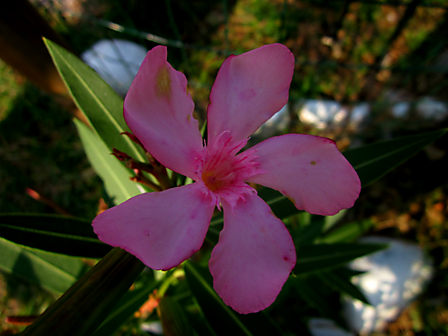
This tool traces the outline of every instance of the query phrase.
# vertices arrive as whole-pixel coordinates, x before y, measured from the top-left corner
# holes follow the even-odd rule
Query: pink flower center
[[[214,171],[207,171],[202,174],[202,179],[204,183],[210,191],[214,192],[218,190],[226,184],[220,176],[216,176],[216,172]]]
[[[248,138],[234,143],[228,131],[219,134],[214,143],[209,146],[204,148],[203,157],[199,165],[197,173],[200,178],[196,181],[204,183],[204,190],[206,194],[211,196],[215,205],[219,208],[222,200],[224,200],[233,208],[239,199],[245,199],[244,194],[254,193],[256,191],[244,182],[247,178],[261,172],[256,167],[258,164],[253,160],[256,158],[255,151],[249,150],[239,153],[238,152],[247,144]]]

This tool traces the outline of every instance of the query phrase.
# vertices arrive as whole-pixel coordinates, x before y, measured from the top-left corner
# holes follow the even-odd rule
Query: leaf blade
[[[87,156],[91,164],[95,170],[102,179],[109,196],[113,199],[115,204],[119,204],[132,197],[144,191],[143,189],[140,189],[137,183],[130,181],[131,174],[129,170],[124,167],[115,157],[111,155],[109,150],[102,140],[96,135],[86,126],[79,121],[74,120],[76,126],[85,150]]]
[[[322,316],[328,317],[336,322],[340,325],[344,325],[344,322],[341,317],[333,307],[329,304],[327,300],[328,298],[321,294],[319,287],[321,288],[322,284],[318,278],[310,278],[292,277],[295,284],[294,288],[302,299],[310,306],[318,310]]]
[[[81,219],[72,217],[53,215],[39,214],[0,214],[0,236],[8,240],[17,244],[39,249],[44,251],[80,257],[91,258],[101,258],[110,251],[111,247],[99,241],[91,226],[91,221]]]
[[[123,118],[123,99],[117,95],[111,87],[101,79],[95,71],[85,64],[77,57],[50,40],[44,39],[45,43],[53,61],[77,106],[85,115],[98,135],[110,149],[116,148],[124,152],[140,161],[146,161],[143,153],[129,137],[123,136],[120,133],[130,131]]]
[[[370,228],[372,227],[374,223],[371,219],[367,219],[359,222],[351,222],[347,223],[340,227],[327,233],[317,241],[320,243],[345,243],[352,242],[358,238]]]
[[[160,282],[154,280],[144,286],[133,291],[128,291],[118,302],[100,326],[93,334],[93,336],[107,336],[111,335],[130,317],[148,300],[148,296],[160,285]]]
[[[344,293],[354,298],[359,300],[364,303],[370,305],[367,299],[357,286],[356,286],[351,282],[349,277],[345,277],[343,272],[338,269],[334,269],[334,270],[323,272],[318,275],[324,282],[328,284],[336,290],[340,292]]]
[[[383,249],[387,247],[387,245],[379,244],[327,244],[305,245],[298,246],[296,250],[298,258],[293,272],[296,276],[303,275],[339,267],[354,259]]]
[[[448,129],[443,129],[437,131],[404,137],[388,141],[381,142],[365,146],[344,152],[343,154],[356,170],[360,178],[363,188],[377,180],[402,163],[413,156],[425,147],[446,133]]]
[[[56,265],[51,258],[51,254],[47,254],[50,258],[46,259],[45,253],[36,253],[32,250],[26,249],[14,243],[0,237],[0,267],[8,271],[33,282],[37,283],[50,290],[57,293],[61,293],[68,289],[78,278],[71,273],[82,273],[87,269],[80,259],[76,259],[67,257],[59,256],[59,261],[69,260],[75,263],[71,266],[74,272],[69,272],[68,270]],[[78,271],[74,271],[76,267]]]

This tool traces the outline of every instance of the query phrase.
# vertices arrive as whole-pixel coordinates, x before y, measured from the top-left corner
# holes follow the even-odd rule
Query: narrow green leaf
[[[335,309],[331,307],[328,302],[328,298],[321,294],[321,288],[325,285],[318,279],[314,278],[310,279],[306,278],[293,277],[295,284],[295,288],[298,294],[307,302],[309,306],[314,308],[318,310],[322,315],[322,316],[330,318],[336,322],[340,325],[344,325],[345,323]]]
[[[152,279],[152,281],[145,283],[145,285],[132,291],[128,291],[117,303],[112,311],[103,322],[99,328],[95,332],[92,336],[110,336],[128,319],[148,300],[150,294],[157,288],[160,283]]]
[[[48,253],[35,251],[30,249],[26,249],[4,239],[0,238],[0,267],[19,276],[39,284],[48,289],[57,293],[61,293],[68,289],[88,267],[79,259],[72,258],[59,255],[53,255]]]
[[[356,244],[327,244],[305,245],[298,246],[296,250],[298,258],[293,273],[296,275],[302,275],[334,268],[341,266],[354,259],[383,249],[387,247],[387,245],[379,244]]]
[[[325,221],[322,217],[322,219],[318,221],[317,220],[312,223],[310,223],[296,232],[292,232],[293,239],[296,246],[303,245],[308,245],[313,243],[321,233],[325,225]]]
[[[185,272],[188,283],[193,294],[201,307],[203,312],[211,326],[217,335],[246,335],[259,335],[263,334],[270,335],[283,335],[282,332],[265,311],[259,313],[244,315],[239,314],[225,304],[219,297],[214,290],[212,285],[213,281],[210,273],[207,268],[202,268],[188,261],[184,263],[185,267]]]
[[[87,156],[94,169],[102,179],[105,185],[106,190],[108,194],[113,200],[115,204],[119,204],[136,195],[144,191],[137,183],[130,181],[131,174],[129,170],[124,167],[114,156],[110,154],[110,151],[101,139],[96,135],[86,126],[76,119],[75,124],[77,128]]]
[[[325,232],[329,230],[337,224],[345,215],[347,211],[347,209],[344,209],[335,215],[331,216],[325,216],[324,219],[325,224],[323,230],[323,232]],[[322,217],[320,216],[314,215],[313,217]]]
[[[347,159],[355,169],[359,176],[363,187],[364,187],[375,181],[405,161],[413,156],[425,147],[446,133],[448,129],[443,129],[437,131],[421,134],[404,137],[388,141],[384,141],[347,151],[343,153]]]
[[[281,219],[283,219],[293,215],[299,212],[299,211],[290,200],[277,191],[273,190],[269,188],[264,188],[259,191],[258,195],[265,200],[267,204],[271,207],[271,209],[275,215]]]
[[[369,305],[370,304],[362,292],[350,281],[350,277],[345,277],[343,272],[340,272],[338,268],[334,270],[332,270],[325,272],[319,273],[318,277],[322,279],[322,281],[339,292],[344,293]]]
[[[340,227],[328,233],[323,237],[319,238],[319,243],[340,243],[353,242],[373,226],[373,223],[371,219],[366,219],[368,220],[347,223]]]
[[[83,112],[90,122],[94,130],[103,141],[109,149],[115,148],[126,153],[135,159],[144,162],[146,159],[141,150],[126,136],[120,134],[129,130],[123,118],[123,99],[117,95],[114,91],[95,71],[85,64],[77,57],[50,40],[43,39],[55,64],[61,76],[79,109]]]
[[[87,271],[92,268],[78,257],[64,256],[66,255],[52,253],[36,249],[25,248],[25,250],[29,251],[33,254],[51,264],[57,268],[73,276],[78,279]]]
[[[195,336],[218,336],[213,329],[206,318],[196,299],[190,294],[191,299],[194,303],[187,306],[185,304],[184,309],[197,335]]]
[[[29,247],[40,249],[45,251],[88,258],[100,258],[107,254],[111,247],[99,241],[91,226],[91,221],[66,216],[39,214],[0,214],[0,236],[15,243]]]
[[[164,330],[164,334],[168,335],[185,336],[194,336],[193,327],[188,319],[186,314],[180,304],[173,298],[168,296],[164,296],[159,303],[158,307],[161,321]]]
[[[85,274],[74,284],[34,322],[23,331],[20,335],[45,336],[51,335],[58,336],[89,336],[95,331],[121,297],[125,294],[133,282],[145,267],[138,259],[121,249],[114,247],[104,258]]]
[[[366,273],[365,271],[360,271],[345,267],[341,267],[334,270],[332,271],[336,271],[342,277],[347,279],[351,279],[353,276],[357,276]]]

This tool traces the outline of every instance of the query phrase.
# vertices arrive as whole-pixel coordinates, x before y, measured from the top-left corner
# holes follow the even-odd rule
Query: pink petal
[[[246,203],[239,201],[233,213],[229,205],[224,202],[224,228],[220,234],[219,241],[213,250],[209,264],[211,272],[214,278],[214,288],[224,302],[238,312],[246,314],[263,310],[274,302],[295,264],[296,259],[295,248],[291,237],[283,222],[274,216],[269,207],[259,196],[255,195],[246,199]]]
[[[187,90],[187,80],[183,74],[173,69],[167,61],[167,49],[163,46],[158,46],[149,51],[136,76],[124,101],[124,117],[131,130],[143,144],[150,154],[154,156],[160,163],[177,172],[193,178],[197,159],[202,149],[202,138],[198,128],[198,122],[193,116],[194,104]]]
[[[206,234],[214,208],[209,197],[205,197],[200,185],[195,183],[189,185],[171,189],[165,191],[141,194],[134,197],[119,205],[107,210],[96,217],[93,222],[94,230],[100,240],[110,245],[119,247],[134,255],[150,268],[167,270],[178,265],[200,249]]]
[[[294,202],[297,208],[314,214],[325,215],[333,215],[343,209],[352,207],[359,194],[361,186],[359,178],[354,169],[337,148],[333,140],[316,136],[297,134],[289,134],[268,139],[252,148],[258,156],[254,161],[260,163],[259,169],[265,173],[248,178],[248,182],[254,182],[277,190]]]
[[[230,56],[223,64],[216,78],[210,97],[210,104],[208,108],[208,143],[213,143],[216,137],[224,131],[230,131],[234,141],[238,141],[246,138],[257,130],[260,126],[285,105],[288,99],[288,92],[294,69],[294,56],[286,46],[279,44],[271,44],[237,56]]]

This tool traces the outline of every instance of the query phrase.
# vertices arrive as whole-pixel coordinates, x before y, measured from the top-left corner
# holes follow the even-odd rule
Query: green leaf
[[[370,304],[362,292],[350,281],[350,277],[346,277],[344,272],[341,272],[340,269],[337,269],[329,271],[320,273],[319,272],[318,277],[322,279],[322,281],[339,292],[344,293],[369,305]]]
[[[217,335],[230,335],[234,336],[243,335],[283,335],[282,332],[265,311],[253,314],[243,315],[239,314],[225,304],[219,297],[214,290],[212,284],[213,280],[211,275],[207,268],[202,268],[188,261],[184,263],[186,277],[192,293],[196,298],[203,312],[211,326]]]
[[[20,335],[44,336],[53,335],[76,336],[80,335],[89,336],[95,331],[121,297],[125,294],[133,282],[145,267],[137,258],[122,250],[115,247],[100,261],[74,284],[68,290],[28,327]]]
[[[347,223],[340,227],[328,233],[323,237],[319,238],[318,243],[338,243],[353,242],[374,225],[371,219],[366,219],[368,220]]]
[[[130,171],[123,166],[114,156],[110,154],[110,151],[101,139],[96,135],[86,126],[78,120],[74,120],[75,124],[77,128],[87,156],[94,169],[102,179],[105,185],[105,188],[108,194],[113,200],[115,204],[119,204],[136,195],[144,191],[138,184],[130,180],[131,175]]]
[[[296,246],[312,244],[318,237],[321,233],[325,225],[325,221],[323,217],[321,220],[316,220],[312,223],[310,223],[302,228],[296,231],[291,233]]]
[[[345,267],[341,267],[334,270],[332,271],[337,271],[341,276],[347,279],[351,279],[352,277],[360,275],[366,273],[366,271],[353,270],[353,269]]]
[[[70,217],[54,215],[36,214],[0,214],[0,236],[15,243],[29,247],[40,249],[45,251],[88,258],[100,258],[107,254],[111,249],[111,247],[99,241],[91,226],[91,221]]]
[[[90,122],[92,127],[97,134],[104,142],[109,149],[115,148],[126,153],[135,159],[144,162],[146,158],[138,146],[126,136],[121,135],[122,132],[128,132],[129,130],[123,118],[123,99],[117,95],[114,91],[95,71],[85,64],[77,57],[50,40],[44,39],[46,45],[55,65],[59,72],[77,106],[85,115]]]
[[[278,218],[283,219],[295,214],[299,211],[290,200],[277,191],[273,190],[269,188],[262,188],[258,193],[259,196],[266,201],[266,202],[270,207],[273,212]]]
[[[324,219],[325,224],[323,230],[323,232],[325,232],[329,230],[337,224],[345,215],[347,211],[347,209],[344,209],[335,215],[331,216],[325,216]],[[320,217],[322,216],[313,215],[313,217]]]
[[[405,161],[413,156],[425,147],[446,133],[448,129],[443,129],[437,131],[404,137],[393,140],[376,143],[347,151],[343,153],[347,159],[355,169],[359,176],[363,187],[364,187],[375,181]]]
[[[180,304],[173,298],[168,296],[164,296],[159,303],[158,307],[161,321],[163,326],[164,334],[168,335],[185,336],[194,336],[193,327],[188,319],[186,314]]]
[[[305,245],[298,246],[296,250],[298,258],[293,273],[298,276],[339,267],[354,259],[383,249],[387,247],[387,245],[379,244],[356,244],[327,244]]]
[[[324,285],[319,279],[313,278],[306,278],[292,277],[295,284],[295,288],[300,297],[304,299],[310,307],[317,309],[322,315],[322,316],[330,318],[336,322],[340,325],[344,325],[345,323],[340,316],[335,310],[328,302],[328,298],[321,294],[321,290]]]
[[[110,336],[128,319],[148,300],[150,294],[161,284],[153,279],[151,281],[147,282],[141,287],[132,291],[128,291],[117,303],[112,311],[103,322],[99,328],[95,332],[92,336]]]
[[[87,267],[80,259],[68,257],[60,255],[56,255],[44,252],[27,249],[1,238],[0,239],[0,267],[8,271],[33,282],[37,283],[50,290],[58,293],[62,293],[66,290],[86,271]]]
[[[196,299],[190,293],[190,297],[193,303],[189,305],[185,305],[184,308],[186,314],[196,333],[196,336],[218,336],[210,325],[198,303]]]

